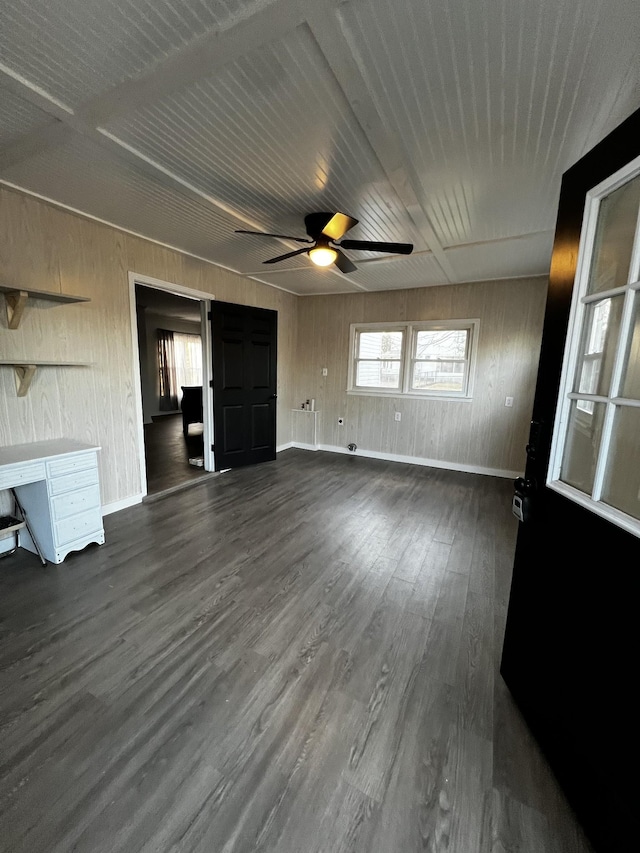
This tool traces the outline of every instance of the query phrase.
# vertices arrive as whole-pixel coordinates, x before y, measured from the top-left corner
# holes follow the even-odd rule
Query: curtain
[[[158,328],[157,332],[159,383],[159,411],[176,411],[178,407],[176,365],[174,341],[174,332]]]
[[[202,386],[202,344],[200,335],[174,332],[174,343],[178,396],[180,402],[182,395],[181,386]]]

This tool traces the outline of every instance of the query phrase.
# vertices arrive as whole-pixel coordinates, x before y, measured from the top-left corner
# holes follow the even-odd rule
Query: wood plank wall
[[[37,373],[27,397],[18,398],[12,369],[0,367],[0,445],[66,436],[101,444],[102,503],[116,503],[140,493],[138,434],[134,404],[134,362],[131,342],[128,271],[208,292],[223,300],[276,309],[279,313],[278,445],[291,441],[291,409],[314,396],[318,410],[318,444],[343,448],[352,440],[363,450],[439,461],[448,464],[510,472],[522,470],[539,352],[547,280],[538,278],[375,293],[298,298],[16,192],[0,188],[0,279],[3,284],[89,296],[92,302],[51,307],[50,303],[30,301],[20,329],[8,331],[4,306],[0,312],[0,358],[33,358],[89,361],[91,368],[48,368]],[[349,323],[454,318],[481,318],[474,398],[472,403],[350,396],[346,394]],[[515,397],[513,409],[503,407],[506,395]],[[402,411],[402,422],[394,422],[393,412]],[[338,427],[337,417],[345,417],[345,427]]]
[[[0,366],[0,446],[66,436],[101,445],[100,464],[103,505],[122,501],[140,493],[138,433],[134,403],[134,364],[131,330],[128,275],[131,271],[213,294],[219,299],[278,310],[279,321],[278,352],[278,445],[289,443],[297,297],[240,276],[13,191],[0,188],[0,282],[5,285],[90,296],[91,302],[51,307],[51,303],[29,300],[20,329],[8,331],[4,304],[0,304],[0,358],[42,359],[92,362],[89,368],[49,368],[37,371],[27,397],[17,398],[13,369]]]
[[[306,297],[298,301],[298,350],[294,401],[314,398],[320,411],[318,444],[344,449],[349,442],[356,442],[359,450],[436,460],[442,463],[502,472],[523,471],[539,354],[547,283],[543,277],[375,293]],[[478,353],[472,402],[354,396],[346,394],[350,324],[366,322],[440,320],[480,318]],[[515,397],[512,409],[504,406],[506,396]],[[401,423],[394,421],[394,412],[401,411]],[[338,426],[338,417],[345,417],[345,426]],[[329,371],[326,379],[321,375],[324,367]]]

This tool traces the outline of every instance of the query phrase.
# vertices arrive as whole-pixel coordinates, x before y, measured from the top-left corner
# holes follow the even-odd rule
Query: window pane
[[[177,385],[179,390],[178,395],[180,401],[182,397],[181,386],[202,386],[202,348],[201,337],[197,335],[185,334],[175,332],[174,341]]]
[[[416,337],[416,349],[415,358],[422,359],[436,359],[440,358],[447,359],[464,358],[466,353],[466,346],[468,331],[463,329],[452,329],[450,330],[426,331],[418,331]]]
[[[358,353],[358,358],[369,359],[382,358],[397,359],[401,358],[402,350],[403,333],[400,331],[381,331],[377,332],[361,332],[359,336]]]
[[[579,393],[603,395],[608,395],[615,353],[619,332],[624,299],[622,295],[611,299],[605,299],[587,306],[581,346],[581,360],[578,365],[576,378],[577,384],[573,390]]]
[[[357,361],[356,380],[356,385],[363,387],[372,387],[392,389],[399,388],[400,378],[400,361]]]
[[[640,399],[640,293],[636,292],[634,296],[634,308],[630,333],[630,341],[625,361],[622,384],[621,396],[632,399]]]
[[[443,392],[455,392],[459,393],[463,390],[464,380],[464,363],[440,361],[433,362],[419,361],[414,363],[411,389],[416,390],[423,390]]]
[[[640,201],[640,175],[603,199],[600,205],[589,284],[587,293],[596,293],[626,284],[628,280],[631,255]]]
[[[602,497],[603,501],[627,513],[635,518],[640,519],[640,443],[637,439],[640,435],[640,409],[628,407],[616,407],[616,412]]]
[[[571,402],[571,408],[561,470],[560,480],[588,494],[592,492],[598,450],[599,448],[605,411],[605,404],[579,400]]]

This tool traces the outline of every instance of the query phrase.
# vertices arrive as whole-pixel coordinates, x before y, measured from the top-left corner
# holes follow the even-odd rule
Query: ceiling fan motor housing
[[[241,229],[236,233],[242,233],[291,240],[299,243],[314,244],[311,248],[298,249],[263,261],[264,264],[272,264],[298,256],[306,253],[312,262],[318,266],[323,267],[333,264],[344,274],[354,272],[357,268],[341,249],[348,249],[390,253],[411,254],[414,244],[408,244],[362,240],[343,240],[344,234],[359,223],[357,219],[340,212],[316,212],[308,214],[304,217],[305,226],[310,239],[284,235],[259,232]]]

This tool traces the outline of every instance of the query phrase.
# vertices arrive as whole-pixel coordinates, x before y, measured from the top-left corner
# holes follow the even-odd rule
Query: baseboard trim
[[[315,451],[322,449],[320,445],[310,444],[298,442],[291,442],[291,446],[300,449]]]
[[[349,451],[346,447],[322,445],[310,446],[310,449],[317,449],[324,451],[383,460],[443,469],[498,477],[512,479],[522,476],[522,472],[471,465],[397,454],[377,452],[359,448],[355,451]]]
[[[110,514],[114,513],[138,504],[142,502],[144,495],[142,493],[106,504],[102,506],[102,513],[103,517]]]
[[[290,441],[284,444],[280,445],[276,447],[276,453],[279,453],[286,450],[296,446],[296,444],[295,443]]]

